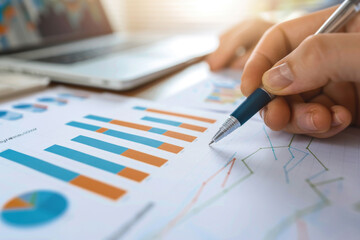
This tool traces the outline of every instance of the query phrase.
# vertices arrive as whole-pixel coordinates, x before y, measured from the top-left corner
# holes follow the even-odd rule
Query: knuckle
[[[317,35],[313,36],[311,36],[306,38],[300,46],[301,52],[301,59],[302,57],[304,63],[309,66],[317,66],[326,62],[324,61],[329,59],[329,54],[328,54],[330,49],[328,44],[326,40],[323,36]]]

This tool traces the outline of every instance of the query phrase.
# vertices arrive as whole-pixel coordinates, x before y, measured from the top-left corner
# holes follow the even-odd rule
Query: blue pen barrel
[[[246,122],[260,110],[268,104],[272,99],[272,98],[266,91],[261,88],[258,88],[230,115],[234,117],[240,122],[241,126],[242,125]]]

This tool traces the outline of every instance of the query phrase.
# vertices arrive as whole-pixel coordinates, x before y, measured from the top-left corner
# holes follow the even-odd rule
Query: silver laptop
[[[214,50],[217,44],[215,37],[209,36],[180,36],[165,38],[160,36],[136,35],[129,35],[113,32],[100,0],[6,0],[0,2],[0,69],[49,77],[55,81],[118,90],[123,90],[132,88],[167,74],[184,66]]]

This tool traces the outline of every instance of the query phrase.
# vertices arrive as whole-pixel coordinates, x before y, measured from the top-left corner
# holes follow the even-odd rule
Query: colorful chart
[[[222,104],[237,104],[239,100],[240,99],[244,97],[240,89],[240,84],[236,83],[232,81],[215,81],[211,83],[213,89],[211,93],[206,97],[205,102],[208,102]]]
[[[2,209],[2,218],[6,223],[20,227],[32,227],[30,226],[45,224],[59,218],[66,210],[68,206],[68,202],[64,196],[58,193],[50,191],[36,191],[32,192],[26,193],[12,199],[5,204]]]
[[[37,113],[41,113],[47,111],[48,107],[44,105],[38,104],[19,104],[12,107],[19,110],[29,111],[30,112]]]
[[[50,176],[70,184],[113,200],[117,200],[127,193],[125,190],[112,186],[103,182],[98,181],[94,179],[80,174],[66,169],[44,161],[40,159],[9,149],[0,153],[0,157],[4,158],[15,163],[22,165],[34,170]]]
[[[23,116],[23,115],[19,113],[7,111],[0,111],[0,119],[8,120],[9,121],[13,121],[18,120],[24,117]]]
[[[78,99],[82,100],[88,98],[89,96],[85,94],[80,94],[76,93],[78,94],[67,93],[66,93],[59,94],[59,97],[64,98],[69,98]]]
[[[44,98],[39,98],[38,101],[44,103],[54,104],[59,106],[63,106],[67,104],[68,102],[67,100],[58,98],[46,97],[42,97]]]

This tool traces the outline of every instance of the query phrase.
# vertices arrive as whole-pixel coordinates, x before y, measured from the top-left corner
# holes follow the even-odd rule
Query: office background
[[[221,0],[144,0],[103,0],[112,22],[115,29],[118,30],[133,32],[141,31],[162,32],[170,33],[208,31],[222,31],[245,18],[255,16],[263,12],[273,12],[278,11],[287,12],[295,9],[300,11],[304,10],[315,9],[324,5],[330,5],[334,3],[334,0]]]

